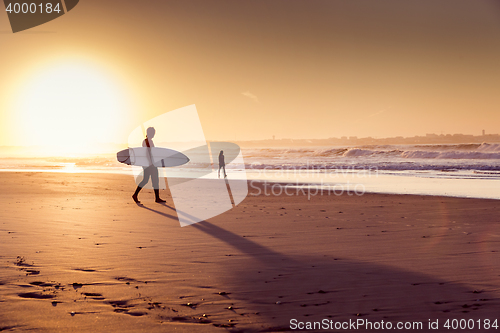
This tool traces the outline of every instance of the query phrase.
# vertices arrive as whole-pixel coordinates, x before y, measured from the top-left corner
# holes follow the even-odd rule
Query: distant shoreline
[[[213,140],[207,139],[208,142],[226,142],[230,141],[236,143],[242,148],[261,148],[294,147],[350,147],[360,145],[366,146],[387,145],[441,145],[496,143],[500,143],[500,134],[489,134],[476,136],[472,135],[458,134],[443,134],[439,135],[433,134],[428,134],[425,136],[377,138],[367,137],[359,138],[355,136],[343,137],[338,138],[334,137],[325,139],[292,139],[288,138],[276,139],[250,140]],[[0,146],[0,158],[52,157],[57,158],[66,158],[63,156],[36,153],[41,151],[45,151],[45,147],[39,146],[5,146]],[[114,154],[118,151],[127,148],[127,144],[103,143],[104,148],[98,149],[93,153],[77,154],[76,158],[83,157]],[[12,155],[8,156],[1,156],[6,153]]]
[[[451,135],[452,134],[443,135],[429,134],[425,136],[403,137],[377,138],[368,137],[360,138],[354,136],[337,138],[319,139],[272,139],[262,140],[234,141],[243,148],[256,147],[299,147],[322,146],[341,146],[364,145],[393,145],[438,144],[469,144],[496,143],[500,142],[500,134],[493,134],[476,136],[472,135],[457,134]]]

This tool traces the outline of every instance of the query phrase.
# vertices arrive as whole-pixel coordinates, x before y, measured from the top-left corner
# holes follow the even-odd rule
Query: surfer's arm
[[[147,155],[150,167],[152,165],[153,165],[151,149],[151,147],[154,147],[154,145],[152,141],[147,138],[143,141],[143,147],[147,147]],[[148,144],[149,142],[149,146]],[[147,140],[149,141],[146,141]]]

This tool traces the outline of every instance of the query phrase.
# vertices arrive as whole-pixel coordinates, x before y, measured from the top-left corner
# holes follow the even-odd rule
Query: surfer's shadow
[[[177,215],[171,215],[155,209],[145,206],[141,203],[136,203],[137,206],[144,209],[148,210],[162,216],[179,221],[178,215],[181,215],[194,221],[200,221],[195,223],[203,222],[207,222],[203,220],[201,220],[195,216],[189,214],[180,210],[177,210],[176,208],[165,203],[157,203],[160,205],[168,208],[174,211]]]
[[[298,313],[319,318],[330,315],[347,320],[353,316],[366,316],[371,319],[381,319],[387,316],[392,319],[404,317],[423,320],[429,316],[437,317],[449,315],[476,318],[490,314],[500,302],[493,294],[485,292],[479,297],[472,286],[445,280],[431,275],[376,263],[358,261],[350,258],[337,257],[333,253],[320,255],[289,255],[260,244],[209,222],[203,221],[192,226],[212,237],[215,247],[219,241],[229,245],[242,254],[238,268],[223,264],[221,268],[221,283],[228,289],[237,289],[243,286],[259,289],[265,288],[265,293],[254,292],[250,297],[247,293],[235,298],[249,312],[265,314],[262,319],[271,327],[286,327],[290,314],[287,307],[276,307],[277,303],[301,308]]]
[[[143,209],[150,211],[167,218],[172,219],[176,221],[178,220],[178,217],[175,215],[171,215],[152,208],[147,207],[140,203],[137,203],[137,206]],[[168,205],[162,203],[161,205],[169,208],[175,211],[175,208],[171,207]]]

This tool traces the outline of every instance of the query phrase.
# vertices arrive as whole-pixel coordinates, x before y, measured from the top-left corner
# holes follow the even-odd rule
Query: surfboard
[[[117,153],[117,160],[123,164],[145,167],[153,165],[156,167],[173,167],[185,164],[189,162],[189,158],[181,152],[172,149],[157,147],[147,148],[149,147],[138,147],[134,148],[128,148]]]

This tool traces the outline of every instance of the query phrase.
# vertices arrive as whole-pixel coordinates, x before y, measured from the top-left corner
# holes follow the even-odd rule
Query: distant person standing
[[[148,182],[151,177],[154,190],[157,203],[163,203],[167,201],[161,199],[159,195],[159,179],[158,168],[154,166],[152,161],[151,150],[154,146],[154,144],[152,140],[155,135],[156,131],[153,127],[148,127],[146,138],[143,142],[142,146],[148,148],[147,152],[150,164],[148,167],[143,167],[143,179],[139,185],[138,185],[136,190],[132,197],[136,203],[141,203],[138,199],[138,194],[142,189]]]
[[[220,178],[220,172],[222,168],[224,172],[224,178],[228,177],[227,176],[225,168],[225,158],[222,150],[221,149],[219,156],[219,165],[218,174],[218,178]]]

